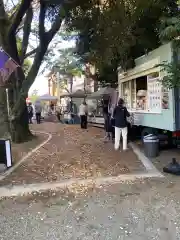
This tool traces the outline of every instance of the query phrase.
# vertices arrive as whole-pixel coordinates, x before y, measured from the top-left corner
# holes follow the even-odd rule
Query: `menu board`
[[[169,90],[165,88],[163,88],[162,93],[162,109],[169,109]]]
[[[130,81],[128,81],[124,83],[123,86],[122,92],[123,98],[125,102],[125,104],[128,109],[130,109],[131,105],[131,101],[130,86]]]
[[[148,88],[147,94],[148,110],[153,112],[157,112],[157,113],[161,112],[162,102],[161,103],[162,93],[162,86],[160,80],[159,82],[159,78],[147,78],[147,90]]]

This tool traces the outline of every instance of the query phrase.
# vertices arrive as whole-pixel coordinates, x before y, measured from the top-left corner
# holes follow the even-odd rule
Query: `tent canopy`
[[[80,89],[74,92],[70,93],[68,93],[68,92],[61,95],[60,97],[66,97],[79,98],[83,98],[87,96],[87,94],[82,90]]]
[[[55,96],[52,96],[48,94],[45,94],[43,95],[39,97],[38,96],[38,100],[45,101],[51,101],[59,99]]]
[[[105,96],[109,96],[113,94],[115,90],[114,88],[106,87],[102,88],[100,90],[93,93],[89,95],[88,96],[89,99],[97,99],[101,98]]]
[[[78,90],[76,91],[72,93],[71,92],[71,97],[78,98],[82,98],[86,97],[86,93],[82,90]]]

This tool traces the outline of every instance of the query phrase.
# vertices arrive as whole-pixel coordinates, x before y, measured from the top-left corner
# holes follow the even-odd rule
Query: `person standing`
[[[105,135],[104,140],[107,141],[105,140],[110,140],[111,134],[111,125],[110,121],[109,106],[109,100],[104,100],[103,103],[103,113],[104,121]]]
[[[28,113],[28,118],[29,124],[32,124],[33,110],[32,103],[28,103],[27,109]]]
[[[130,117],[130,115],[127,109],[124,105],[124,100],[121,98],[120,98],[117,105],[114,110],[113,115],[115,127],[115,142],[114,146],[115,150],[118,150],[120,146],[121,135],[122,135],[123,143],[123,149],[124,151],[127,150],[127,140],[128,128],[128,124],[127,117]]]
[[[35,107],[36,118],[37,124],[40,124],[41,122],[41,117],[42,107],[40,102],[36,102]]]
[[[82,130],[83,129],[87,129],[87,118],[88,110],[86,102],[84,101],[79,107],[79,113],[81,125]]]
[[[112,142],[114,142],[115,134],[115,132],[114,127],[115,129],[114,122],[113,114],[115,107],[113,103],[109,108],[110,119],[110,123],[111,137]]]
[[[61,122],[61,117],[62,111],[61,106],[57,106],[56,111],[56,115],[59,122]]]

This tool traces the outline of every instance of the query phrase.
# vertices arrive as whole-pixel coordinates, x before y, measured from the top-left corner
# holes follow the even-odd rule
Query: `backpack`
[[[28,108],[28,113],[31,114],[33,113],[33,109],[32,106],[28,106],[27,110]]]

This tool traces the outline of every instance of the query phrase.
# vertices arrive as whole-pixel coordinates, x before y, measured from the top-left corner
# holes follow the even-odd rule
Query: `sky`
[[[47,93],[48,93],[48,81],[47,77],[44,76],[46,75],[39,75],[41,76],[37,77],[35,81],[31,87],[29,91],[29,95],[31,95],[34,90],[38,90],[38,95],[43,95]]]

